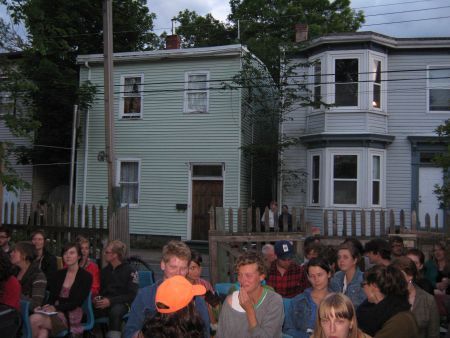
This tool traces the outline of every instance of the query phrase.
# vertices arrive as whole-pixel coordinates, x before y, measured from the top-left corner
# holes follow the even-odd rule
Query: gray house
[[[243,66],[245,56],[250,56],[254,65],[264,68],[241,44],[215,47],[120,53],[114,54],[114,103],[116,184],[120,187],[121,203],[130,207],[130,232],[137,235],[174,236],[189,240],[207,240],[209,225],[209,210],[212,205],[235,209],[250,204],[251,160],[242,154],[241,147],[252,141],[251,107],[244,105],[246,89],[241,87],[234,89],[224,88],[223,83],[231,83],[232,78],[239,73]],[[80,82],[90,80],[100,90],[91,109],[82,115],[82,130],[81,144],[77,152],[76,203],[87,205],[107,204],[107,166],[102,155],[104,151],[103,55],[81,55],[77,60],[80,67]]]
[[[395,38],[370,32],[358,32],[325,36],[309,42],[296,56],[295,61],[309,61],[312,65],[298,70],[298,75],[306,75],[311,96],[315,103],[313,107],[299,108],[290,114],[290,120],[282,125],[282,132],[288,136],[300,138],[300,143],[288,149],[283,155],[283,169],[289,170],[302,169],[307,173],[307,179],[297,187],[286,187],[286,178],[280,177],[279,201],[288,205],[305,207],[307,220],[318,227],[322,226],[323,209],[351,210],[360,209],[384,209],[405,210],[407,220],[412,210],[416,211],[420,224],[424,224],[425,214],[438,215],[438,224],[442,227],[444,215],[433,192],[435,184],[443,183],[443,170],[432,164],[431,160],[435,154],[447,148],[437,140],[435,128],[450,117],[450,38]]]

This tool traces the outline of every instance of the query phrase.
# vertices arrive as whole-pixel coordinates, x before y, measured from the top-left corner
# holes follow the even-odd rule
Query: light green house
[[[130,205],[130,233],[140,235],[175,236],[185,240],[207,240],[209,225],[208,209],[212,206],[222,206],[228,208],[249,207],[251,200],[251,159],[243,154],[241,147],[252,141],[252,110],[244,104],[247,88],[224,89],[224,83],[229,83],[242,70],[245,56],[250,56],[256,66],[264,68],[258,60],[252,57],[246,48],[240,45],[214,47],[121,53],[114,54],[114,105],[116,182],[121,191],[121,203]],[[99,90],[90,111],[82,112],[82,133],[77,155],[76,191],[76,203],[88,205],[97,204],[107,205],[107,163],[101,158],[105,148],[103,89],[103,55],[82,55],[76,60],[80,66],[80,82],[91,81]]]

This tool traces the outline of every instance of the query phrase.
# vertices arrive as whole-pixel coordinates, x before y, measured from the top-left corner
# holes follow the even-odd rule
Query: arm
[[[128,320],[124,329],[124,338],[133,338],[136,333],[141,330],[144,322],[146,311],[144,310],[150,310],[148,314],[153,314],[157,310],[147,307],[146,304],[153,307],[155,302],[156,286],[149,286],[151,287],[146,287],[139,290],[137,295],[132,304],[131,307]]]
[[[92,292],[92,296],[94,297],[98,295],[100,290],[100,274],[98,266],[94,263],[91,263],[91,267],[92,266],[90,271],[93,277],[91,290]]]
[[[428,298],[429,300],[427,305],[429,312],[429,320],[427,330],[427,338],[439,338],[440,336],[440,317],[436,303],[433,296]]]

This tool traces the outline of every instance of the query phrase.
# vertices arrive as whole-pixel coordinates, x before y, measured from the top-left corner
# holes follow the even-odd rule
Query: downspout
[[[240,89],[238,97],[239,114],[238,131],[238,144],[239,150],[238,155],[239,153],[238,160],[238,184],[237,189],[238,187],[237,196],[237,206],[238,210],[242,205],[241,204],[241,182],[242,176],[241,178],[242,171],[241,173],[242,159],[242,107],[242,103],[241,98],[242,92]],[[242,71],[242,62],[243,52],[242,47],[241,45],[240,62],[240,71]],[[233,95],[233,91],[230,91],[231,95]],[[248,206],[243,206],[246,207]]]
[[[86,111],[85,124],[85,137],[84,142],[85,146],[84,153],[84,157],[83,180],[83,184],[82,207],[82,219],[81,221],[82,227],[85,227],[85,216],[86,194],[87,181],[88,159],[89,139],[88,135],[89,127],[89,116],[90,111],[89,107]],[[84,64],[84,65],[88,70],[88,81],[92,80],[91,79],[91,68],[87,60]]]

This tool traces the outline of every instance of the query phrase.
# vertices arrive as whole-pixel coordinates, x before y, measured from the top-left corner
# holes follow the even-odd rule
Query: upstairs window
[[[118,175],[119,179],[120,195],[120,199],[121,205],[138,206],[139,202],[140,168],[140,160],[119,160],[119,171]]]
[[[142,89],[143,80],[143,76],[123,76],[121,79],[121,105],[120,110],[121,118],[141,118],[142,116],[143,94]]]
[[[321,74],[322,70],[321,61],[317,60],[314,65],[314,76],[313,97],[313,102],[314,102],[313,106],[315,109],[319,109],[321,105],[321,95],[322,97],[321,88]]]
[[[373,60],[371,75],[373,79],[373,93],[372,104],[373,108],[381,109],[381,94],[382,90],[381,73],[381,61],[377,60]]]
[[[185,96],[184,111],[187,113],[207,113],[208,111],[209,89],[208,91],[209,72],[201,72],[197,73],[189,72],[191,73],[186,73],[185,78],[186,83],[185,86]]]
[[[341,107],[358,106],[358,71],[359,73],[358,59],[335,59],[335,104],[337,107]]]
[[[428,102],[429,111],[439,111],[446,112],[450,111],[450,65],[448,66],[430,66],[428,70],[429,88],[429,104]]]

